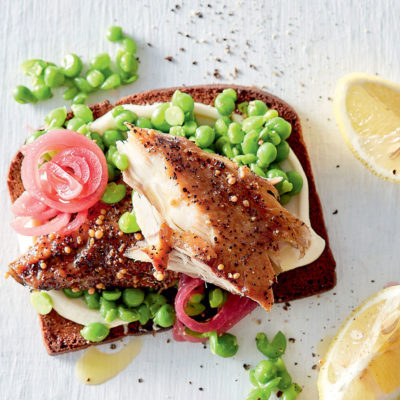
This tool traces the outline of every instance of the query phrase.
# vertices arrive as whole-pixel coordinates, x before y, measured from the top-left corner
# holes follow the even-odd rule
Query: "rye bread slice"
[[[284,302],[314,295],[331,289],[336,285],[335,261],[331,252],[320,201],[316,189],[309,158],[303,138],[300,120],[295,111],[284,101],[264,91],[255,88],[232,85],[203,85],[205,86],[179,87],[153,90],[134,94],[118,100],[114,105],[129,104],[151,104],[157,102],[169,101],[173,93],[177,89],[190,94],[196,102],[207,104],[213,104],[215,98],[224,88],[233,87],[238,93],[238,103],[258,99],[263,100],[269,107],[277,110],[281,116],[292,124],[292,133],[288,141],[292,149],[298,158],[308,179],[309,189],[310,216],[311,226],[327,242],[324,251],[318,259],[311,264],[282,273],[278,277],[273,289],[276,302]],[[79,332],[82,326],[64,318],[53,311],[49,314],[44,316],[39,316],[45,345],[49,354],[54,355],[82,349],[92,345],[81,337]],[[19,152],[11,163],[8,176],[7,183],[12,203],[21,195],[24,190],[20,175],[20,171],[23,155]],[[128,335],[140,335],[154,332],[151,326],[141,327],[136,323],[130,323],[127,329],[120,327],[112,328],[108,337],[101,343],[117,340]],[[91,106],[95,120],[107,112],[114,106],[107,101]]]

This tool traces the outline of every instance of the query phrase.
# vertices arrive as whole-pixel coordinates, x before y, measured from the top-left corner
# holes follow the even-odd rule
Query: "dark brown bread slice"
[[[331,252],[319,198],[316,189],[309,158],[303,138],[299,117],[291,107],[282,100],[264,91],[254,88],[230,85],[206,85],[202,86],[158,89],[140,93],[125,97],[116,102],[115,105],[131,103],[136,104],[142,104],[169,101],[176,88],[190,94],[195,101],[207,104],[213,104],[215,98],[224,88],[232,87],[238,91],[238,102],[247,101],[258,99],[263,100],[268,106],[277,110],[282,117],[292,123],[293,130],[288,142],[300,161],[307,176],[309,185],[310,217],[312,227],[326,242],[326,247],[319,259],[310,264],[300,268],[280,274],[278,280],[273,289],[276,303],[314,295],[331,289],[336,285],[335,261]],[[64,318],[54,312],[40,318],[44,341],[48,353],[54,355],[82,349],[91,345],[81,337],[79,332],[82,326]],[[11,201],[15,201],[24,191],[20,175],[20,171],[23,155],[19,152],[10,165],[7,183],[10,195]],[[105,342],[117,340],[127,335],[139,335],[154,332],[150,326],[140,330],[137,323],[131,323],[125,333],[122,327],[113,328]],[[113,106],[107,101],[92,106],[94,117],[98,118],[110,110]]]

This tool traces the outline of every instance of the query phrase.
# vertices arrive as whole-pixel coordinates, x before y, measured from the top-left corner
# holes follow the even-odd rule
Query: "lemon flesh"
[[[348,74],[338,82],[335,92],[334,104],[337,123],[346,142],[357,158],[365,164],[375,174],[385,179],[400,183],[400,85],[395,84],[376,77],[363,74]]]
[[[352,400],[399,399],[400,390],[400,286],[394,286],[377,293],[365,302],[351,314],[334,339],[329,349],[319,373],[318,386],[321,400]]]

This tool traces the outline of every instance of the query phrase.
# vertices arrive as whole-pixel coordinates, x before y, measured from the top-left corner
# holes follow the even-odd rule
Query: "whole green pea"
[[[109,290],[111,289],[102,291],[102,297],[103,297],[107,300],[111,301],[115,301],[119,299],[120,298],[122,294],[120,290],[119,289]]]
[[[109,147],[112,145],[115,145],[117,141],[122,141],[124,138],[121,132],[117,130],[111,129],[110,130],[106,130],[103,134],[103,141],[106,146]]]
[[[121,77],[121,82],[124,86],[125,85],[135,82],[139,77],[139,75],[135,74],[134,75],[127,77]]]
[[[259,134],[259,139],[263,140],[263,142],[269,142],[276,146],[281,142],[281,138],[280,137],[276,132],[272,131],[268,128],[263,128]]]
[[[257,151],[257,156],[262,165],[267,166],[276,159],[277,153],[277,149],[272,143],[266,142],[261,145]]]
[[[44,315],[49,314],[51,311],[53,307],[53,303],[51,298],[49,294],[43,291],[35,291],[31,293],[30,298],[31,303],[34,308],[39,314]]]
[[[186,137],[188,137],[195,134],[195,132],[198,126],[196,122],[197,121],[188,121],[184,123],[183,128],[184,128]]]
[[[163,304],[158,310],[155,314],[153,320],[155,324],[164,328],[170,327],[174,324],[176,317],[176,315],[174,307],[170,304]]]
[[[242,125],[242,130],[247,133],[248,133],[252,131],[261,129],[264,123],[263,118],[262,116],[250,116],[243,120]]]
[[[34,77],[32,81],[32,88],[31,90],[34,96],[39,100],[45,100],[50,98],[53,96],[51,90],[48,86],[45,85],[44,80],[43,78],[39,76],[40,77]]]
[[[86,79],[90,86],[91,86],[94,88],[96,88],[103,84],[103,83],[105,80],[104,74],[99,70],[94,69],[90,71],[89,71],[86,76]]]
[[[165,118],[165,113],[166,109],[170,107],[169,103],[165,102],[157,106],[153,111],[151,117],[151,122],[155,129],[159,130],[163,132],[169,132],[170,126],[166,121]]]
[[[67,77],[74,77],[78,76],[81,72],[83,67],[83,64],[80,58],[75,54],[71,53],[64,56],[62,61],[61,64],[61,70],[63,74]]]
[[[108,53],[101,53],[91,59],[89,64],[90,68],[91,69],[103,71],[110,67],[111,62],[111,59]]]
[[[263,360],[258,363],[258,364],[255,369],[255,371],[254,375],[258,382],[262,384],[264,384],[276,377],[278,371],[273,361],[271,360]]]
[[[107,29],[106,33],[106,37],[109,41],[114,42],[116,42],[122,39],[123,37],[123,32],[121,27],[119,26],[111,26]]]
[[[226,124],[225,120],[221,118],[220,118],[216,120],[214,127],[216,134],[221,135],[226,135],[228,131],[228,128],[229,124]]]
[[[192,97],[189,94],[176,90],[173,95],[171,99],[172,106],[176,106],[180,108],[185,114],[188,113],[192,112],[194,108],[194,101]]]
[[[222,91],[222,93],[230,97],[235,101],[237,100],[237,94],[235,90],[231,88],[227,88]]]
[[[202,314],[206,308],[202,303],[194,303],[188,302],[184,308],[185,313],[189,316],[196,316]]]
[[[136,126],[141,128],[152,129],[153,127],[152,123],[151,122],[148,118],[144,117],[139,117],[136,122],[135,124]]]
[[[93,294],[88,294],[90,293],[86,290],[84,293],[83,297],[84,301],[89,309],[100,309],[100,297],[99,293],[95,291]]]
[[[220,114],[224,116],[227,116],[232,114],[232,113],[235,109],[235,101],[229,94],[223,93],[219,93],[221,94],[218,94],[215,100],[215,107],[219,113]]]
[[[142,289],[136,288],[129,288],[124,290],[122,295],[122,299],[126,306],[131,307],[137,307],[143,303],[145,297],[145,293]]]
[[[127,155],[125,154],[121,154],[118,152],[116,152],[113,157],[113,162],[116,167],[120,170],[122,171],[126,170],[129,166],[129,160]]]
[[[79,76],[74,78],[74,82],[76,86],[81,92],[88,93],[89,93],[95,90],[94,89],[85,78]]]
[[[292,196],[297,194],[300,193],[301,190],[303,186],[303,179],[301,175],[296,171],[289,171],[286,173],[290,183],[292,183],[293,187],[293,188],[290,193]]]
[[[239,347],[237,343],[237,337],[229,333],[225,333],[220,336],[214,331],[210,333],[209,338],[210,351],[214,354],[218,355],[225,358],[234,356],[237,352]]]
[[[151,316],[149,307],[145,304],[141,304],[137,309],[139,314],[139,321],[141,325],[146,325],[148,321],[149,321]]]
[[[116,128],[122,131],[127,131],[128,129],[129,128],[125,125],[125,121],[126,122],[134,124],[137,120],[138,119],[137,115],[133,112],[129,110],[125,110],[121,112],[114,118],[114,120]]]
[[[74,115],[74,117],[76,117],[80,118],[86,123],[92,122],[94,120],[92,111],[88,106],[80,104],[75,104],[71,106],[71,109]]]
[[[248,108],[248,112],[247,112],[249,116],[261,116],[265,114],[268,110],[268,108],[266,104],[263,101],[259,100],[255,100],[250,102],[249,103]]]
[[[213,142],[215,138],[215,133],[213,129],[209,126],[205,125],[202,125],[197,128],[195,132],[196,141],[197,145],[201,148],[206,148],[210,146]]]
[[[173,105],[165,109],[165,119],[168,124],[172,126],[179,126],[183,125],[185,118],[185,116],[183,110],[179,107]]]
[[[136,53],[136,45],[135,41],[131,38],[127,37],[124,37],[120,42],[121,47],[123,51],[133,54]]]
[[[45,85],[51,88],[57,87],[61,86],[64,83],[65,77],[61,70],[58,68],[54,66],[49,66],[45,68],[44,77],[44,81]]]
[[[241,147],[243,154],[249,154],[249,153],[253,154],[257,154],[257,151],[259,147],[258,141],[259,139],[259,135],[257,131],[253,131],[248,133],[244,136],[243,142],[241,143]]]
[[[138,311],[134,309],[129,309],[122,305],[118,305],[118,316],[121,320],[129,323],[137,321],[140,319],[140,315]]]
[[[121,84],[121,79],[119,75],[114,73],[107,78],[106,79],[100,87],[100,89],[105,90],[115,89],[119,87]]]
[[[87,99],[87,94],[82,92],[80,92],[74,96],[72,100],[72,103],[75,104],[82,104],[86,103]]]
[[[81,336],[86,340],[92,342],[99,342],[103,340],[107,337],[109,333],[109,329],[106,325],[99,323],[95,322],[87,325],[80,331]]]
[[[279,163],[279,162],[283,161],[288,158],[290,150],[290,147],[288,143],[284,140],[283,139],[280,144],[276,146],[277,151],[277,155],[275,161],[275,162]]]
[[[276,117],[271,119],[267,122],[265,126],[272,131],[276,132],[281,138],[282,140],[286,140],[290,135],[292,130],[292,128],[291,124],[287,121],[280,117]]]
[[[66,107],[61,107],[54,109],[53,109],[49,114],[48,113],[44,119],[45,125],[47,129],[54,128],[52,127],[60,126],[64,125],[67,115],[67,111]]]
[[[117,58],[118,67],[123,71],[130,74],[135,74],[138,68],[138,61],[136,57],[132,54],[127,52],[123,52],[120,57]]]
[[[38,100],[34,95],[30,89],[25,86],[21,85],[17,86],[13,89],[12,94],[15,100],[20,103],[22,104],[31,103],[37,103]]]
[[[119,219],[118,222],[119,227],[122,232],[127,233],[134,233],[140,231],[140,227],[137,223],[136,217],[134,213],[125,212]]]
[[[64,91],[63,95],[63,99],[66,100],[72,100],[79,92],[79,90],[74,86]]]
[[[114,182],[110,182],[112,183],[108,183],[106,189],[101,198],[101,202],[108,204],[113,204],[118,202],[122,200],[126,195],[126,188],[125,184],[117,184]]]
[[[237,144],[242,142],[244,138],[244,130],[243,132],[242,127],[239,123],[235,122],[233,122],[229,125],[227,135],[231,144]]]
[[[274,109],[269,109],[264,115],[264,122],[266,122],[273,118],[278,117],[279,115],[278,111]]]
[[[67,121],[66,125],[67,129],[74,131],[77,131],[81,126],[85,124],[85,122],[83,119],[76,117],[74,117]]]
[[[70,298],[78,298],[83,296],[83,292],[82,290],[74,291],[72,289],[66,288],[62,290],[66,296]]]
[[[220,288],[217,288],[210,290],[208,297],[210,307],[215,308],[221,308],[227,299],[227,293],[221,289]]]

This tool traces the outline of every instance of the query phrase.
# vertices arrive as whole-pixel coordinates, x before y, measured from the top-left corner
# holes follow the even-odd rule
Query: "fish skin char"
[[[215,233],[214,243],[210,243],[212,248],[192,247],[186,231],[183,238],[180,232],[173,232],[176,241],[183,241],[191,250],[191,256],[208,265],[211,273],[221,280],[228,280],[238,292],[256,301],[266,309],[270,309],[273,302],[272,286],[275,281],[275,274],[268,254],[279,253],[278,241],[283,239],[299,247],[301,252],[308,247],[309,230],[307,226],[279,204],[277,189],[266,180],[256,175],[246,167],[240,167],[228,159],[217,155],[204,152],[189,140],[151,130],[138,129],[131,124],[128,144],[132,139],[141,149],[143,157],[161,156],[165,161],[166,174],[170,180],[175,181],[180,191],[180,198],[173,201],[183,201],[188,205],[197,207],[201,213],[206,214]],[[129,169],[123,172],[124,181],[130,184]],[[143,188],[139,182],[138,187],[132,186],[140,192]],[[225,265],[223,270],[217,269],[220,264]],[[235,183],[228,183],[233,176]],[[239,273],[237,280],[231,277]],[[193,235],[194,242],[197,235]]]
[[[118,225],[118,218],[124,213],[132,210],[131,197],[131,190],[128,190],[125,198],[118,203],[110,205],[100,202],[89,210],[87,222],[83,224],[77,232],[64,237],[58,236],[53,239],[48,235],[40,236],[34,245],[16,260],[9,265],[10,275],[17,281],[32,288],[45,290],[71,288],[84,289],[89,289],[101,284],[107,288],[112,287],[147,287],[157,289],[164,289],[174,285],[178,278],[176,273],[169,271],[162,282],[157,281],[153,275],[153,267],[150,263],[136,262],[124,256],[125,249],[136,242],[134,234],[121,234]],[[104,231],[102,238],[98,239],[89,236],[89,229]],[[104,220],[100,225],[95,223],[101,214],[101,210],[105,210]],[[40,266],[43,261],[47,265],[44,269]],[[118,274],[121,270],[126,271],[122,276]],[[69,248],[70,252],[66,253],[65,248]]]

